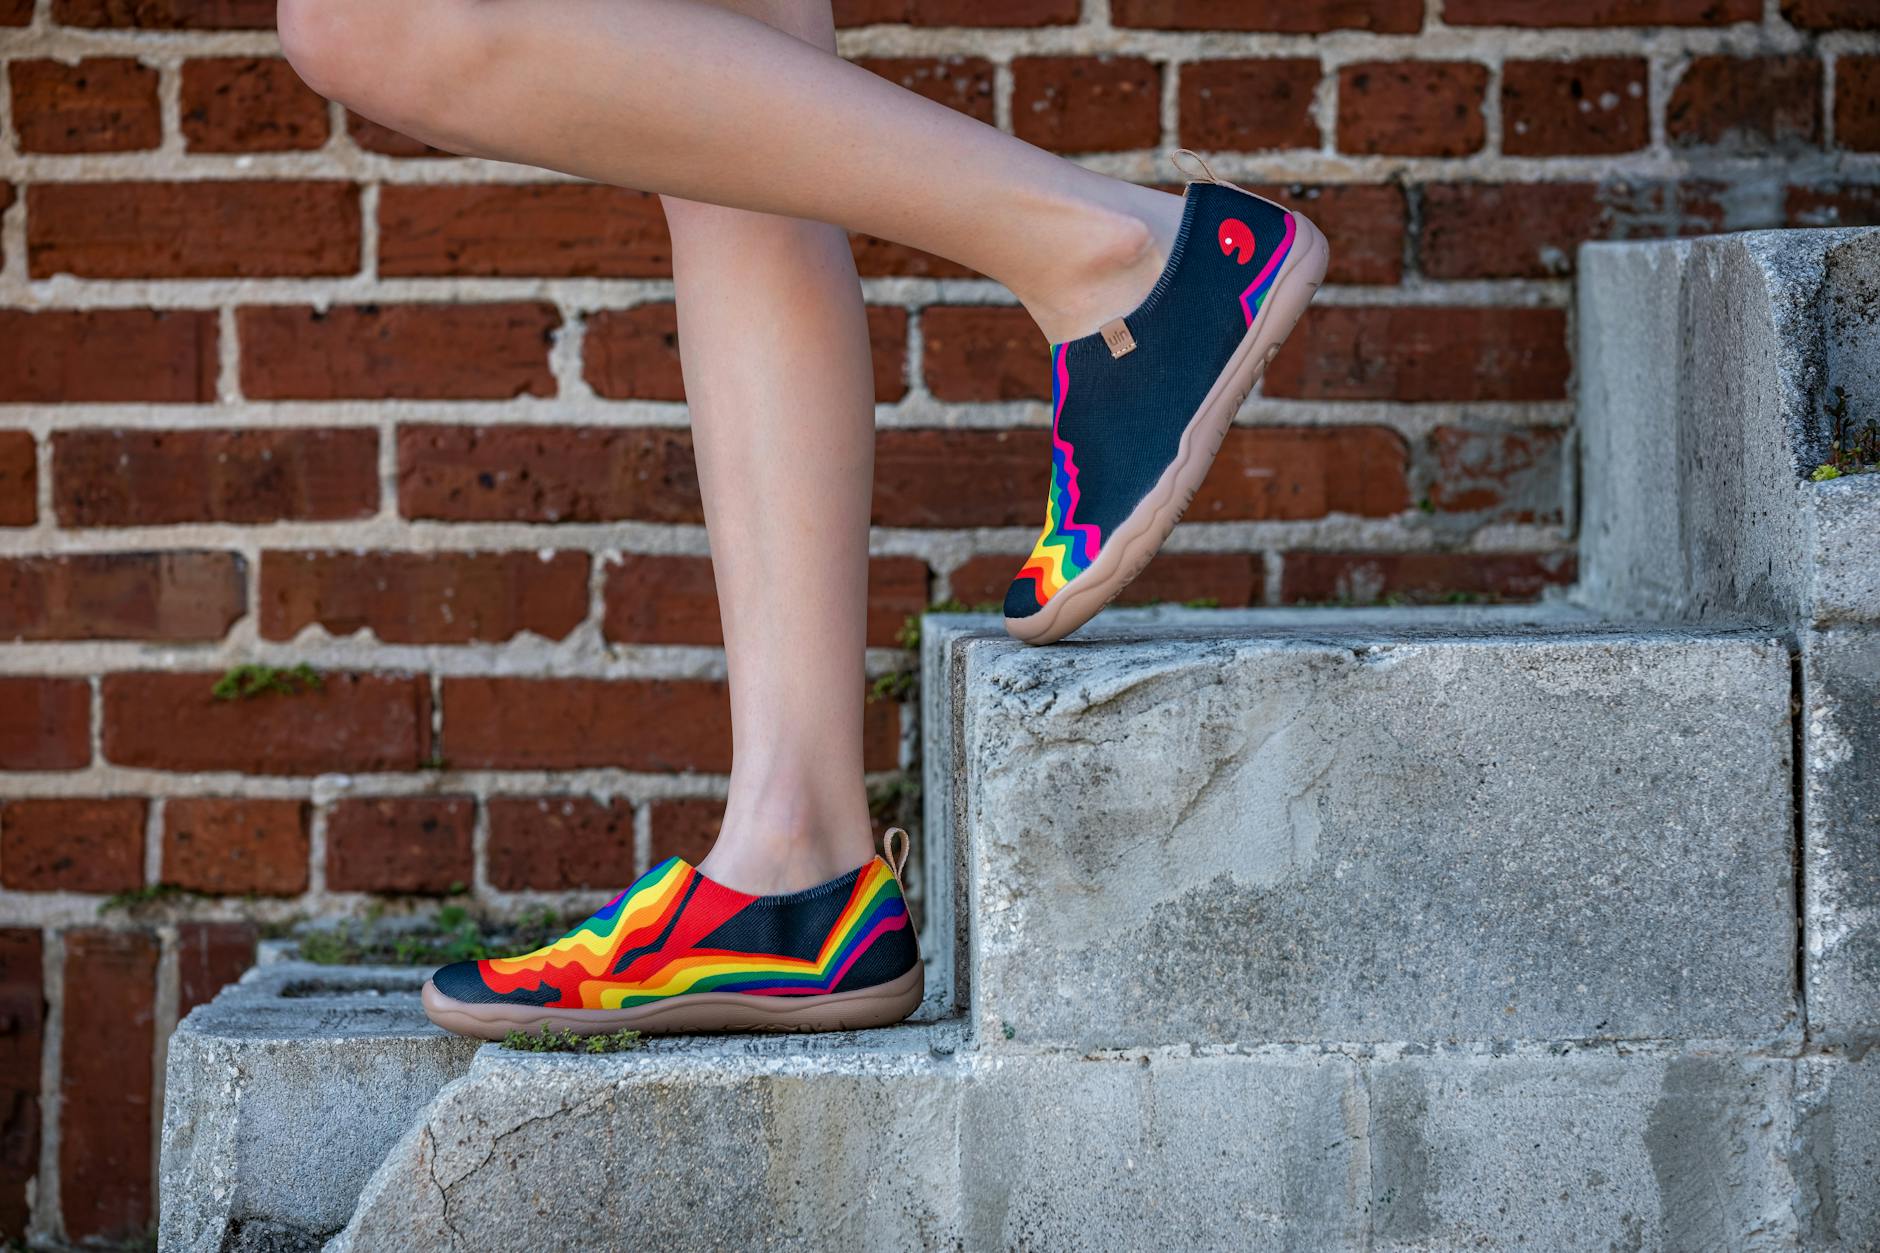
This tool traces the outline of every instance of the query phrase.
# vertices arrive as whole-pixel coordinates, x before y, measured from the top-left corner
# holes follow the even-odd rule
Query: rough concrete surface
[[[1869,1250],[1880,1248],[1880,1050],[1833,1050],[1807,1058],[1798,1066],[1795,1135],[1796,1204],[1801,1247],[1813,1250]]]
[[[1806,633],[1802,669],[1804,767],[1801,776],[1803,809],[1806,1002],[1810,1034],[1824,1038],[1880,1039],[1880,628],[1852,627]]]

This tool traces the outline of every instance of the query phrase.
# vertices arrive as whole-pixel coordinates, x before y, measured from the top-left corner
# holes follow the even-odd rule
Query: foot
[[[1321,233],[1306,218],[1227,183],[1193,182],[1187,190],[1180,231],[1154,289],[1127,315],[1053,348],[1053,455],[1045,527],[1004,599],[1007,630],[1016,638],[1034,645],[1056,641],[1093,617],[1143,569],[1168,536],[1203,479],[1237,410],[1321,284],[1330,252]]]
[[[738,1031],[828,1031],[889,1025],[908,1016],[923,996],[923,970],[899,879],[906,852],[905,833],[890,832],[888,855],[801,893],[759,896],[725,887],[677,857],[662,862],[560,940],[520,957],[454,963],[436,971],[421,995],[428,1018],[449,1031],[484,1039],[501,1039],[510,1031],[570,1030],[584,1036],[628,1029],[651,1033]]]

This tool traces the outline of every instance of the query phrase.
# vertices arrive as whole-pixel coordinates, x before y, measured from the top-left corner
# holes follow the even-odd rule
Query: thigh
[[[686,0],[691,3],[702,3],[737,12],[755,19],[830,53],[836,48],[832,7],[832,0]]]

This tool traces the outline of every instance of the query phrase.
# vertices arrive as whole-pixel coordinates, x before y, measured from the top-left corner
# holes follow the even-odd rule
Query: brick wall
[[[666,235],[653,197],[445,157],[315,99],[280,59],[269,0],[0,0],[0,642],[0,730],[0,1234],[101,1236],[141,1230],[151,1215],[151,1140],[167,1029],[248,960],[257,924],[466,889],[494,908],[587,902],[666,852],[695,853],[710,839],[728,760],[722,660],[677,363]],[[1580,240],[1880,220],[1880,3],[1857,0],[839,0],[845,53],[909,87],[1118,175],[1167,182],[1170,147],[1205,149],[1222,175],[1282,193],[1314,215],[1334,243],[1329,286],[1242,416],[1186,525],[1136,590],[1142,597],[1240,604],[1535,594],[1572,578],[1569,273]],[[1044,464],[1044,345],[1003,292],[949,262],[857,238],[874,340],[880,433],[869,664],[879,674],[904,666],[896,632],[928,602],[994,600],[1036,530]],[[315,667],[318,690],[229,703],[210,691],[232,664]],[[868,709],[869,766],[884,783],[905,763],[901,709],[878,701]],[[130,911],[99,912],[106,895],[163,884],[191,893]]]

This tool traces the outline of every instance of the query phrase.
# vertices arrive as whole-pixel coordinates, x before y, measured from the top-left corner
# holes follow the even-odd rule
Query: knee
[[[279,0],[277,20],[284,53],[300,77],[315,91],[386,125],[424,137],[451,108],[446,94],[465,79],[469,26],[466,0]]]

